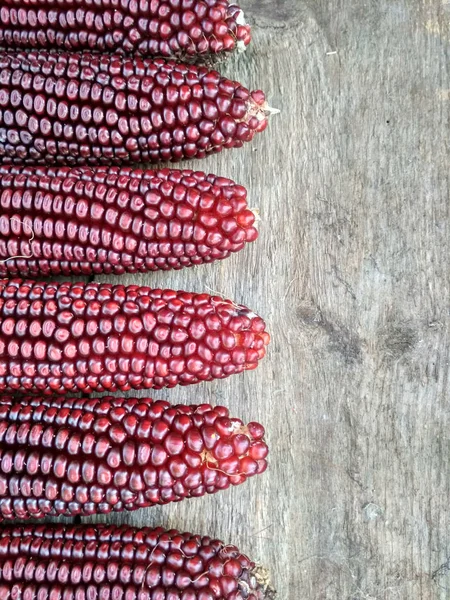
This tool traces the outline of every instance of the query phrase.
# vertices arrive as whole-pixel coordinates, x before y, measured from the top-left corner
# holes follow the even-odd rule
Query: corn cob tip
[[[260,211],[258,208],[254,207],[249,209],[253,215],[254,217],[254,227],[257,228],[259,223],[262,219],[261,218]]]
[[[245,20],[245,18],[243,10],[242,11],[241,9],[236,12],[236,23],[239,25],[246,26],[247,24]]]
[[[236,46],[238,53],[243,53],[246,49],[251,40],[250,28],[246,22],[243,10],[238,9],[235,14],[235,18],[236,24],[240,27],[241,31],[241,38],[237,39]]]
[[[255,563],[255,567],[252,569],[251,574],[255,579],[259,587],[259,591],[261,600],[275,600],[277,596],[277,592],[273,587],[271,583],[270,573],[267,568],[262,565],[258,563]]]
[[[254,130],[259,133],[263,131],[267,127],[269,119],[272,116],[280,113],[280,110],[270,107],[266,99],[264,92],[258,90],[252,92],[249,99],[247,107],[247,114],[246,121],[250,129]]]
[[[281,111],[278,109],[270,107],[267,103],[266,104],[263,108],[266,114],[270,116],[273,115],[280,114]]]

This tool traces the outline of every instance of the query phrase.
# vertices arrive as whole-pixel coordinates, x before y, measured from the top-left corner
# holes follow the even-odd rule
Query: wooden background
[[[177,273],[127,277],[126,281],[198,291],[217,290],[253,308],[267,320],[273,339],[268,357],[256,371],[223,381],[153,394],[157,397],[186,402],[204,400],[228,405],[236,416],[265,423],[271,448],[271,469],[248,484],[215,496],[113,517],[114,521],[140,525],[161,525],[210,534],[238,544],[245,552],[269,566],[281,600],[429,600],[450,598],[449,462],[450,457],[449,362],[449,105],[450,3],[446,0],[241,0],[254,29],[254,42],[248,52],[223,68],[224,74],[267,92],[272,105],[283,111],[272,119],[269,129],[244,150],[224,153],[194,166],[233,178],[249,188],[252,205],[261,211],[260,241],[226,262]]]

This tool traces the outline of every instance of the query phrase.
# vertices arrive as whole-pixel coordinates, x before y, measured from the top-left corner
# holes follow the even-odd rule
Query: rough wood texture
[[[127,281],[199,291],[211,288],[249,305],[267,319],[274,338],[269,355],[257,371],[221,382],[153,394],[170,400],[224,402],[238,415],[266,423],[271,450],[271,467],[265,475],[233,490],[205,499],[113,517],[116,522],[172,526],[236,541],[248,554],[269,566],[281,600],[428,600],[450,598],[449,477],[449,210],[448,206],[450,3],[438,0],[347,0],[241,0],[254,27],[254,44],[243,57],[223,69],[226,74],[267,91],[272,105],[283,110],[266,132],[246,148],[195,164],[200,168],[229,176],[249,187],[254,204],[261,212],[260,242],[225,262],[178,273],[123,278]]]

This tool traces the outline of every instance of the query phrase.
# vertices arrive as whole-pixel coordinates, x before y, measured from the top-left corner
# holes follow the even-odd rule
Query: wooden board
[[[254,43],[246,54],[223,68],[224,73],[254,87],[262,87],[282,114],[273,118],[269,130],[242,151],[228,152],[192,166],[231,177],[249,187],[252,204],[261,211],[260,241],[227,262],[177,273],[122,278],[126,281],[198,291],[217,290],[253,308],[266,318],[274,339],[268,357],[257,371],[213,384],[162,392],[154,396],[185,402],[203,400],[227,404],[236,415],[265,423],[271,448],[271,470],[247,484],[215,496],[104,519],[139,525],[161,525],[206,533],[237,543],[244,551],[270,567],[281,600],[429,600],[450,598],[449,469],[450,448],[449,369],[449,220],[448,183],[450,3],[439,0],[241,0],[254,27]]]

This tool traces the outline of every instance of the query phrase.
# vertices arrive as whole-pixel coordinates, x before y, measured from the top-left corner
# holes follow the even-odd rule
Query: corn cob
[[[42,283],[18,279],[0,281],[0,390],[37,391],[48,393],[83,392],[171,387],[178,384],[185,385],[221,378],[255,368],[264,354],[269,338],[264,321],[248,309],[216,296],[130,286],[90,283]]]
[[[0,10],[0,46],[8,49],[56,48],[68,51],[98,51],[102,52],[135,53],[145,56],[172,57],[188,62],[213,61],[223,58],[235,51],[243,51],[251,40],[250,27],[246,24],[242,10],[235,4],[231,4],[226,0],[187,1],[132,0],[57,0],[3,0]]]
[[[141,272],[163,269],[178,269],[226,258],[257,238],[254,213],[247,208],[246,189],[229,180],[198,172],[173,170],[151,171],[99,167],[40,169],[2,166],[0,172],[0,275],[56,275]]]
[[[273,600],[276,593],[267,582],[267,575],[233,545],[205,536],[194,535],[173,530],[96,525],[66,526],[54,525],[3,526],[0,531],[0,593],[2,600]]]
[[[67,164],[71,165],[107,163],[177,161],[182,159],[201,158],[225,148],[240,147],[265,128],[270,110],[261,91],[251,92],[238,83],[221,77],[217,72],[194,66],[156,59],[128,59],[115,56],[81,54],[53,54],[46,52],[0,53],[0,162],[24,164]]]
[[[25,519],[49,516],[83,516],[114,511],[132,510],[157,504],[164,504],[219,491],[245,482],[248,477],[265,471],[268,450],[263,440],[264,428],[256,423],[244,424],[241,420],[230,418],[227,408],[206,404],[191,406],[172,406],[167,402],[133,398],[18,398],[0,396],[0,519]]]

